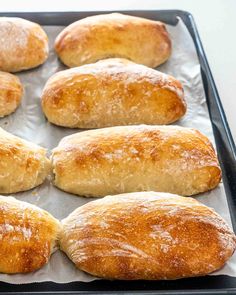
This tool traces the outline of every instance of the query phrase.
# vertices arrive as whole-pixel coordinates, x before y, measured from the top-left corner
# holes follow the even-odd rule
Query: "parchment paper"
[[[16,135],[45,147],[50,150],[56,146],[62,137],[81,130],[69,129],[55,126],[47,122],[41,110],[40,99],[41,93],[47,79],[56,72],[65,68],[58,60],[53,49],[53,44],[56,36],[64,28],[57,26],[45,26],[44,28],[49,37],[50,43],[50,55],[46,63],[39,68],[18,74],[25,87],[25,93],[21,105],[15,113],[7,117],[0,120],[0,126],[6,130]],[[173,52],[169,61],[157,69],[172,75],[179,79],[183,83],[188,109],[187,113],[183,119],[177,123],[178,125],[197,128],[210,138],[214,145],[214,139],[206,103],[200,72],[200,68],[193,42],[184,24],[180,20],[177,26],[167,26],[173,42]],[[41,269],[31,274],[24,274],[10,275],[0,274],[0,281],[11,283],[26,283],[47,281],[51,281],[59,283],[65,283],[75,281],[82,281],[87,282],[97,279],[76,269],[73,264],[63,253],[58,250],[52,256],[49,263]],[[35,204],[53,214],[56,218],[61,219],[65,217],[76,208],[93,199],[80,197],[63,192],[54,187],[48,180],[45,183],[37,188],[27,192],[14,194],[17,199]],[[197,197],[198,200],[213,208],[231,225],[230,217],[223,184],[210,192]],[[232,276],[236,276],[236,256],[234,255],[224,268],[212,275],[224,274]]]

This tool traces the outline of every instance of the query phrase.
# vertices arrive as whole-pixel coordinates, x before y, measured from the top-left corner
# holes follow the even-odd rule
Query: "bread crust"
[[[0,70],[8,72],[16,72],[36,67],[44,63],[48,56],[48,38],[41,26],[37,24],[27,20],[21,18],[9,17],[0,17],[0,41],[1,39],[0,48]]]
[[[180,82],[171,76],[154,70],[142,65],[139,65],[124,59],[115,58],[100,61],[94,64],[87,65],[59,72],[52,76],[45,85],[42,95],[42,106],[44,113],[49,121],[57,125],[74,128],[98,128],[112,126],[142,124],[169,124],[181,118],[186,113],[186,106],[183,88]]]
[[[135,280],[158,280],[200,276],[210,273],[222,267],[234,252],[236,244],[236,236],[221,217],[212,209],[191,198],[182,197],[165,193],[149,192],[140,192],[106,197],[86,204],[77,209],[62,221],[62,230],[60,238],[60,247],[75,264],[78,268],[95,276],[110,279]]]
[[[171,53],[171,42],[168,33],[164,24],[160,22],[138,17],[126,15],[118,13],[111,13],[87,17],[76,22],[65,28],[57,37],[55,43],[55,50],[64,64],[70,67],[80,66],[84,64],[96,62],[98,60],[113,57],[119,57],[129,59],[137,63],[143,64],[149,67],[155,67],[165,62],[169,57]]]
[[[187,196],[207,191],[215,187],[219,184],[221,177],[221,171],[214,148],[208,139],[198,131],[193,129],[175,126],[156,126],[141,125],[137,126],[129,126],[113,127],[96,130],[85,131],[68,136],[62,139],[57,148],[52,151],[52,163],[54,175],[54,184],[62,190],[72,193],[85,196],[101,196],[126,192],[153,190],[174,193]]]
[[[18,77],[9,73],[3,72],[0,71],[0,117],[3,117],[10,114],[16,110],[20,103],[23,95],[23,87]]]
[[[0,159],[1,157],[0,166],[0,193],[5,194],[18,192],[28,190],[37,186],[43,182],[50,172],[51,167],[49,159],[46,156],[46,150],[39,146],[30,142],[26,141],[7,132],[0,128]]]
[[[35,206],[25,202],[19,201],[12,197],[6,197],[0,196],[0,272],[9,274],[18,273],[25,273],[34,271],[40,268],[48,262],[51,254],[55,249],[61,227],[59,221],[47,212]]]

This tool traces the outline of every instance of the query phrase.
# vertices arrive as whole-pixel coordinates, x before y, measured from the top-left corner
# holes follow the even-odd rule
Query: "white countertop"
[[[13,11],[69,11],[92,10],[103,10],[148,9],[179,9],[188,11],[192,13],[196,22],[209,63],[224,107],[233,136],[236,142],[236,32],[236,0],[145,0],[127,0],[109,1],[99,0],[95,1],[89,0],[53,0],[49,1],[43,0],[39,1],[31,0],[9,0],[5,1],[1,0],[0,12]]]

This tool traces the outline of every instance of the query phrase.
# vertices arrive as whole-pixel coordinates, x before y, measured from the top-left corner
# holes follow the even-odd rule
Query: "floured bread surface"
[[[24,19],[11,17],[0,17],[0,70],[8,72],[16,72],[28,69],[33,68],[45,62],[48,56],[48,38],[46,34],[40,25]]]
[[[236,244],[236,236],[221,217],[212,209],[205,206],[193,199],[165,193],[149,192],[141,192],[106,197],[102,199],[90,202],[78,208],[61,222],[63,227],[60,239],[60,247],[75,264],[78,268],[95,276],[110,279],[137,280],[141,279],[150,280],[174,279],[206,275],[222,267],[234,252]]]
[[[136,64],[125,59],[115,58],[100,61],[96,63],[82,66],[57,73],[50,78],[44,88],[42,96],[42,107],[45,114],[49,121],[59,126],[78,128],[96,128],[120,125],[147,124],[169,124],[181,118],[186,113],[186,107],[183,88],[180,82],[174,78],[170,76],[154,70],[142,65]]]
[[[9,73],[3,72],[0,71],[0,117],[3,117],[10,114],[15,111],[19,104],[20,104],[23,93],[23,87],[18,77]]]
[[[51,254],[56,248],[56,242],[59,235],[60,227],[59,221],[57,220],[47,212],[35,206],[25,202],[19,201],[12,197],[6,197],[0,196],[0,272],[10,274],[31,272],[40,268],[48,262]]]
[[[68,136],[62,139],[57,148],[53,149],[52,156],[53,173],[55,177],[54,182],[56,186],[65,191],[76,194],[86,196],[102,196],[106,195],[126,192],[145,191],[153,190],[158,191],[169,192],[188,196],[207,191],[215,187],[219,184],[221,177],[221,171],[214,148],[208,139],[198,131],[193,129],[175,126],[156,126],[141,125],[137,126],[131,126],[113,127],[96,130],[85,131]]]
[[[0,128],[0,159],[1,157],[0,166],[0,193],[13,193],[28,190],[37,186],[43,182],[50,172],[50,162],[46,156],[46,150],[39,146],[30,142],[26,141],[7,132]]]
[[[167,60],[171,53],[171,43],[169,35],[164,24],[160,22],[138,17],[126,15],[118,13],[112,13],[93,16],[85,18],[73,23],[64,29],[57,37],[55,43],[55,49],[63,63],[70,67],[73,67],[95,62],[102,59],[113,57],[119,57],[129,59],[137,63],[143,64],[150,67],[155,67],[161,64]]]

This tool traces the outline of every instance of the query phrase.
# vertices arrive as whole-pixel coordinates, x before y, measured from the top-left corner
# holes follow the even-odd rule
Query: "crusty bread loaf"
[[[9,73],[3,72],[0,71],[0,117],[2,117],[10,114],[15,111],[19,104],[20,104],[23,93],[23,87],[18,77]]]
[[[133,126],[113,127],[96,130],[85,131],[68,136],[61,140],[58,147],[53,150],[52,157],[52,162],[55,178],[54,182],[56,186],[65,191],[79,195],[90,196],[100,196],[125,192],[146,191],[150,190],[168,192],[183,195],[192,195],[209,190],[217,186],[221,178],[221,172],[215,152],[209,140],[197,130],[175,126],[155,126],[141,125],[139,126]]]
[[[173,279],[205,275],[221,268],[234,252],[236,245],[236,236],[221,217],[213,210],[193,199],[165,193],[147,192],[141,192],[111,196],[85,204],[77,209],[62,221],[62,230],[60,240],[60,247],[75,264],[78,268],[95,276],[111,279],[135,280],[140,279],[150,280]]]
[[[92,63],[98,60],[113,57],[119,57],[126,58],[138,63],[151,67],[155,67],[163,63],[169,58],[171,51],[171,42],[167,31],[164,24],[160,22],[133,16],[125,15],[118,13],[107,14],[92,16],[82,19],[66,27],[57,37],[55,43],[55,49],[63,63],[70,67],[79,66],[88,63]]]
[[[0,70],[10,72],[16,72],[28,69],[33,68],[43,63],[47,59],[48,55],[48,39],[46,34],[43,30],[40,25],[24,19],[11,17],[0,17],[0,41],[1,39],[0,48]]]
[[[0,272],[12,274],[15,273],[23,273],[35,271],[48,262],[51,254],[55,249],[56,243],[60,230],[60,223],[55,218],[45,211],[35,206],[25,202],[19,201],[14,198],[0,196]]]
[[[28,190],[42,183],[45,179],[49,173],[50,169],[50,162],[47,158],[45,149],[37,145],[30,142],[26,141],[7,132],[0,128],[0,193],[13,193]]]
[[[87,65],[59,72],[52,76],[48,81],[43,91],[42,98],[42,107],[45,114],[49,121],[57,125],[67,127],[88,128],[103,127],[119,125],[148,124],[168,124],[174,122],[184,115],[186,108],[183,89],[181,83],[177,80],[170,76],[154,70],[145,66],[136,64],[127,60],[118,58],[116,59],[109,59],[100,61],[94,64]]]

